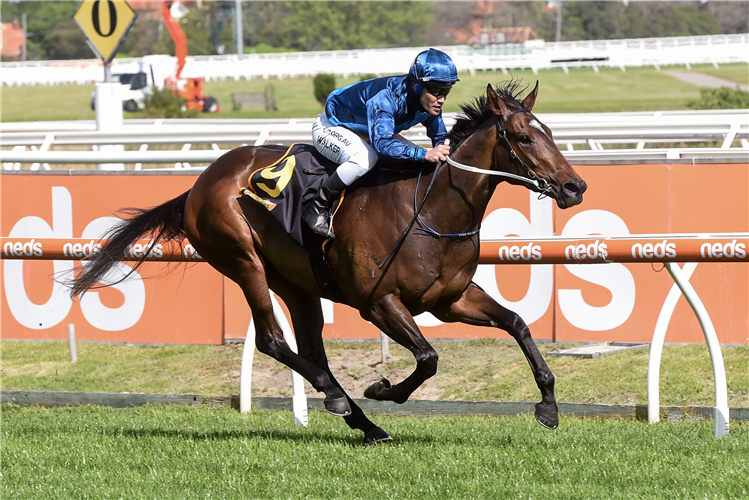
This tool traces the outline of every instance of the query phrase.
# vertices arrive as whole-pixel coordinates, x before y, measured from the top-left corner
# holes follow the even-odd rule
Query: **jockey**
[[[302,215],[303,220],[316,233],[333,238],[331,206],[344,189],[370,170],[378,160],[378,155],[391,158],[433,162],[445,161],[450,149],[444,142],[447,132],[442,117],[442,107],[453,85],[458,81],[456,66],[447,54],[432,48],[418,54],[407,75],[378,78],[362,81],[333,91],[327,99],[324,112],[319,115],[312,127],[312,137],[317,150],[328,159],[340,165],[326,181]],[[424,124],[433,148],[428,150],[417,146],[398,134],[402,131],[420,123]]]

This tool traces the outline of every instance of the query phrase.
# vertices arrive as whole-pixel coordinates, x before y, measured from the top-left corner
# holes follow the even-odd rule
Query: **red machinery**
[[[200,111],[215,113],[220,111],[220,107],[216,99],[212,97],[204,95],[203,83],[203,79],[198,77],[192,78],[187,78],[181,77],[181,73],[184,66],[187,53],[187,39],[179,23],[172,15],[170,9],[172,2],[160,2],[161,6],[162,15],[165,25],[175,44],[175,55],[178,61],[177,67],[175,73],[171,76],[165,79],[165,83],[168,87],[172,88],[187,100],[187,105],[188,109],[196,109]]]

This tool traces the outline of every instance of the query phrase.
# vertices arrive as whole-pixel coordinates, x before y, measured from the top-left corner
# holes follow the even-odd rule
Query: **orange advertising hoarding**
[[[81,262],[3,260],[0,267],[2,339],[65,339],[65,324],[75,323],[78,339],[105,342],[180,343],[220,343],[228,339],[245,337],[251,315],[238,287],[204,263],[176,264],[146,263],[131,279],[115,287],[95,291],[72,303],[63,288],[50,279]],[[514,236],[530,239],[556,235],[577,238],[599,235],[740,232],[749,231],[749,169],[747,164],[671,165],[608,165],[575,167],[589,185],[582,206],[560,211],[552,200],[543,199],[521,187],[501,185],[490,203],[481,231],[482,240]],[[526,265],[480,265],[474,280],[498,301],[519,313],[529,324],[535,338],[554,340],[648,342],[673,281],[660,264],[613,263],[597,265],[556,264]],[[196,174],[79,171],[74,173],[16,172],[0,175],[2,208],[0,236],[23,238],[99,238],[112,223],[113,212],[123,207],[147,207],[157,205],[191,188]],[[706,306],[722,343],[741,344],[749,342],[749,265],[745,263],[699,263],[690,280]],[[324,301],[325,337],[346,339],[379,338],[379,331],[350,308]],[[427,338],[507,337],[503,331],[457,324],[443,324],[426,313],[416,319]],[[666,342],[700,342],[704,337],[684,298],[680,300],[667,332]],[[128,272],[127,264],[120,264],[120,271]]]
[[[160,343],[221,343],[223,339],[223,277],[205,264],[194,264],[177,268],[177,264],[147,263],[125,283],[87,293],[82,300],[71,301],[65,288],[51,278],[65,279],[65,272],[81,262],[49,261],[17,261],[3,260],[0,273],[2,284],[1,326],[3,339],[66,339],[66,324],[75,324],[78,340],[109,342]],[[147,207],[156,205],[189,189],[195,181],[195,175],[97,175],[96,171],[81,175],[63,175],[31,172],[18,175],[3,174],[0,178],[2,202],[2,236],[62,238],[77,237],[96,239],[112,224],[115,211],[125,207]],[[120,263],[119,270],[127,273],[128,266]],[[175,271],[167,274],[169,266]]]

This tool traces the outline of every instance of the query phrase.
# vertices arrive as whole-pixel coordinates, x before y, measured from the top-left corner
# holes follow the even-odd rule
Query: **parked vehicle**
[[[152,93],[152,86],[163,87],[163,79],[160,85],[156,85],[154,79],[154,71],[152,66],[144,61],[140,61],[114,65],[112,69],[112,82],[121,84],[125,88],[121,89],[123,109],[128,112],[135,112],[144,107],[144,97]],[[91,110],[95,109],[95,96],[92,92],[91,99]]]

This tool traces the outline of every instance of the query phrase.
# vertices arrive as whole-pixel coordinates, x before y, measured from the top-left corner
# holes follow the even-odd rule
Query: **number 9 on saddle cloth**
[[[320,245],[320,238],[312,240],[306,232],[302,232],[303,223],[301,213],[327,179],[339,166],[319,154],[314,146],[306,144],[293,144],[284,154],[282,158],[270,165],[253,172],[248,180],[248,186],[241,189],[241,194],[249,197],[264,206],[294,240],[309,252],[309,244]],[[337,208],[338,200],[333,209]]]

